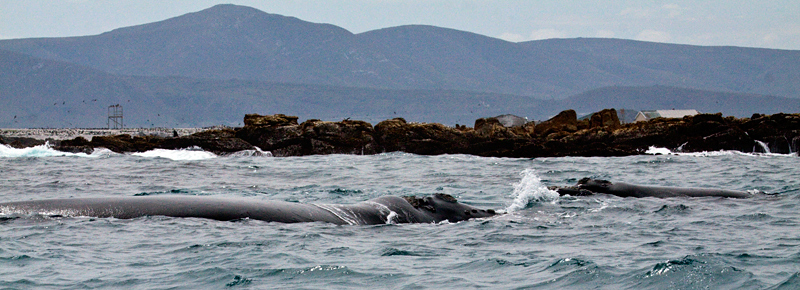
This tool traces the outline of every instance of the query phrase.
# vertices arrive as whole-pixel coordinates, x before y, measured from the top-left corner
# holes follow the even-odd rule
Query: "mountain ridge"
[[[270,114],[281,113],[331,121],[346,119],[363,120],[374,124],[387,119],[402,117],[411,122],[436,122],[449,125],[460,124],[472,125],[475,119],[511,113],[534,120],[548,119],[562,110],[573,109],[583,114],[598,111],[605,108],[648,109],[690,108],[710,113],[719,112],[740,117],[747,117],[754,113],[774,113],[800,110],[800,99],[694,90],[660,86],[648,87],[613,87],[597,89],[562,100],[539,100],[524,96],[451,90],[420,89],[408,90],[343,87],[339,86],[275,83],[260,81],[197,79],[179,77],[119,76],[69,63],[35,58],[22,54],[0,50],[0,62],[6,66],[0,73],[0,108],[0,127],[7,128],[33,127],[46,128],[78,127],[85,128],[105,127],[108,105],[120,104],[124,107],[126,127],[199,127],[219,125],[240,126],[244,115],[249,113]],[[728,103],[729,107],[716,104],[718,100]]]
[[[423,25],[410,25],[386,28],[355,34],[332,24],[320,24],[264,12],[250,7],[225,4],[157,22],[116,29],[99,35],[63,38],[0,40],[0,48],[43,58],[70,62],[121,75],[163,76],[180,76],[196,78],[255,80],[261,81],[394,89],[452,89],[528,96],[540,99],[561,99],[598,87],[665,85],[710,90],[800,98],[800,72],[793,68],[800,67],[800,51],[666,44],[627,40],[589,38],[544,40],[515,43],[464,31]]]
[[[105,125],[105,107],[119,103],[126,107],[126,123],[135,126],[184,126],[237,125],[245,113],[284,113],[330,120],[350,118],[374,122],[401,116],[410,121],[470,124],[478,118],[509,113],[541,120],[569,108],[588,114],[604,108],[659,109],[682,107],[746,117],[753,113],[797,112],[800,98],[800,51],[666,44],[628,40],[586,38],[541,40],[515,43],[464,31],[425,25],[398,26],[355,34],[334,25],[313,23],[242,6],[220,5],[211,8],[153,23],[121,28],[94,36],[0,40],[0,103],[7,109],[0,113],[0,127],[96,127]]]

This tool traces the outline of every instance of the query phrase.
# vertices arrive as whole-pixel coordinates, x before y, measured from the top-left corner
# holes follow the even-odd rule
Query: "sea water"
[[[646,155],[625,157],[492,158],[463,155],[422,156],[397,152],[370,156],[336,155],[276,158],[250,154],[223,157],[196,150],[160,150],[136,154],[119,154],[103,149],[90,154],[61,153],[44,146],[17,150],[0,144],[0,202],[55,198],[150,195],[197,195],[311,203],[352,204],[385,195],[425,195],[441,192],[453,195],[465,204],[504,211],[505,215],[456,223],[345,226],[322,223],[286,224],[249,220],[227,222],[202,219],[154,216],[131,219],[79,217],[19,216],[0,214],[0,289],[261,289],[282,288],[321,289],[375,288],[386,289],[454,288],[601,289],[800,289],[800,173],[797,156],[726,151],[688,154],[677,154],[653,147]],[[622,198],[605,195],[560,197],[545,187],[552,185],[571,185],[584,176],[647,185],[723,188],[755,192],[752,199],[703,198]]]

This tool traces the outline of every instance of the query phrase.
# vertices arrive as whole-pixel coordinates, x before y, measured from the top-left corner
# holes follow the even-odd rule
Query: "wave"
[[[149,151],[133,153],[131,155],[143,157],[156,158],[162,158],[179,161],[186,161],[210,159],[218,157],[273,157],[272,153],[269,151],[263,151],[257,147],[253,150],[244,150],[222,155],[218,155],[204,150],[196,145],[188,148],[174,150],[172,149],[154,149]]]
[[[524,209],[532,202],[556,202],[560,195],[555,191],[549,189],[541,183],[541,180],[536,173],[534,169],[529,168],[524,170],[520,174],[521,178],[519,182],[513,185],[514,189],[513,194],[514,199],[510,205],[505,210],[505,212],[512,212]]]
[[[24,148],[15,148],[4,144],[0,144],[0,158],[29,158],[52,157],[70,156],[85,157],[105,157],[119,154],[105,148],[95,148],[91,154],[81,153],[74,153],[55,150],[48,142],[47,144]],[[174,160],[201,160],[219,157],[213,153],[205,151],[201,147],[194,146],[189,148],[175,150],[163,149],[156,149],[144,152],[130,153],[134,156],[154,158],[162,158]],[[245,150],[231,153],[223,156],[230,157],[273,157],[272,153],[268,151],[263,151],[257,148],[253,150]]]
[[[216,158],[217,156],[216,154],[202,150],[200,147],[194,146],[188,148],[175,150],[169,149],[155,149],[143,152],[139,152],[133,153],[131,155],[143,157],[154,158],[163,158],[172,160],[181,161],[202,160]]]
[[[667,155],[688,156],[703,157],[726,156],[736,155],[749,156],[767,156],[790,157],[794,157],[799,156],[795,153],[786,154],[776,153],[744,152],[733,150],[708,151],[698,152],[676,152],[669,149],[660,147],[650,146],[645,152],[645,154],[656,155]]]
[[[224,156],[229,157],[273,157],[273,154],[269,151],[262,151],[260,148],[256,147],[252,150],[243,150],[224,155]]]
[[[47,142],[46,144],[24,148],[16,148],[8,146],[9,145],[0,144],[0,158],[22,158],[55,157],[67,156],[90,157],[97,157],[111,155],[114,153],[107,149],[95,149],[91,154],[81,153],[73,153],[60,151],[53,149]]]

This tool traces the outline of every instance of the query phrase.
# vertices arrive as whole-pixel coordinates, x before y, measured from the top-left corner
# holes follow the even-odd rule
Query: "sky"
[[[424,24],[467,31],[515,42],[553,38],[598,37],[698,45],[717,45],[800,50],[800,2],[793,0],[746,1],[742,0],[638,1],[616,0],[594,1],[474,0],[236,0],[223,1],[201,0],[0,0],[0,39],[94,35],[118,28],[158,21],[201,10],[224,2],[253,7],[268,13],[292,16],[306,21],[336,25],[355,33],[408,24]]]

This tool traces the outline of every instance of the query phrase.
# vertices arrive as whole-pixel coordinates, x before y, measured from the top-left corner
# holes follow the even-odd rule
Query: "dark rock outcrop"
[[[378,123],[375,127],[376,140],[377,140],[382,152],[387,152],[400,151],[425,155],[429,155],[455,153],[463,153],[467,150],[469,143],[465,132],[436,123],[407,123],[403,118],[396,118]]]
[[[196,133],[188,136],[168,138],[163,138],[160,142],[160,148],[167,149],[180,149],[194,147],[199,147],[206,151],[209,151],[219,155],[223,155],[235,152],[247,150],[255,150],[254,146],[247,142],[235,136],[235,131],[232,129],[220,129],[216,130],[210,130]]]
[[[621,124],[617,114],[616,110],[612,108],[613,109],[605,109],[591,115],[589,123],[589,128],[605,128],[615,130],[621,127]]]
[[[244,122],[245,126],[257,127],[260,126],[283,126],[298,125],[298,116],[287,116],[283,114],[267,115],[264,116],[256,114],[246,114],[244,118]]]
[[[253,114],[247,115],[251,122],[245,121],[247,125],[236,132],[236,136],[264,150],[271,151],[274,156],[298,156],[316,154],[375,154],[377,146],[374,141],[372,125],[362,121],[344,120],[340,122],[331,122],[312,119],[306,121],[301,124],[297,124],[297,117],[281,115],[267,116],[260,116]],[[251,120],[260,120],[255,123]]]
[[[63,140],[53,149],[69,152],[78,152],[91,153],[94,148],[106,148],[112,151],[120,153],[131,152],[142,152],[158,148],[167,149],[179,149],[188,148],[196,146],[213,153],[223,155],[244,150],[255,150],[254,146],[236,137],[235,136],[235,131],[231,129],[224,129],[220,130],[210,130],[197,133],[192,135],[180,137],[140,136],[132,136],[127,134],[108,136],[96,136],[90,141],[80,136],[70,140]]]
[[[90,141],[82,137],[52,143],[58,151],[91,152],[93,148],[102,147],[118,152],[140,152],[158,148],[177,149],[195,146],[219,154],[253,149],[257,146],[277,156],[297,156],[317,154],[372,154],[397,151],[426,155],[443,154],[469,154],[483,156],[517,157],[582,156],[620,156],[641,154],[652,146],[687,152],[729,150],[782,153],[798,152],[800,141],[800,114],[755,115],[751,118],[739,119],[718,114],[703,114],[676,119],[657,118],[646,122],[620,124],[615,110],[609,109],[595,113],[587,120],[579,121],[574,110],[566,110],[549,120],[536,124],[531,122],[519,127],[505,127],[495,118],[483,118],[476,120],[473,129],[465,126],[450,127],[435,123],[410,123],[401,118],[386,120],[374,126],[366,122],[351,120],[332,122],[312,119],[298,124],[298,117],[279,114],[270,116],[251,114],[245,115],[245,126],[241,128],[210,130],[182,137],[144,136],[119,135],[115,136],[96,136]]]
[[[535,132],[536,136],[545,137],[551,134],[556,134],[571,133],[578,130],[578,124],[577,115],[574,110],[564,110],[554,117],[535,126]]]
[[[43,140],[27,137],[10,137],[0,136],[0,144],[7,145],[14,148],[23,148],[36,146],[43,145],[47,142],[47,140]]]

